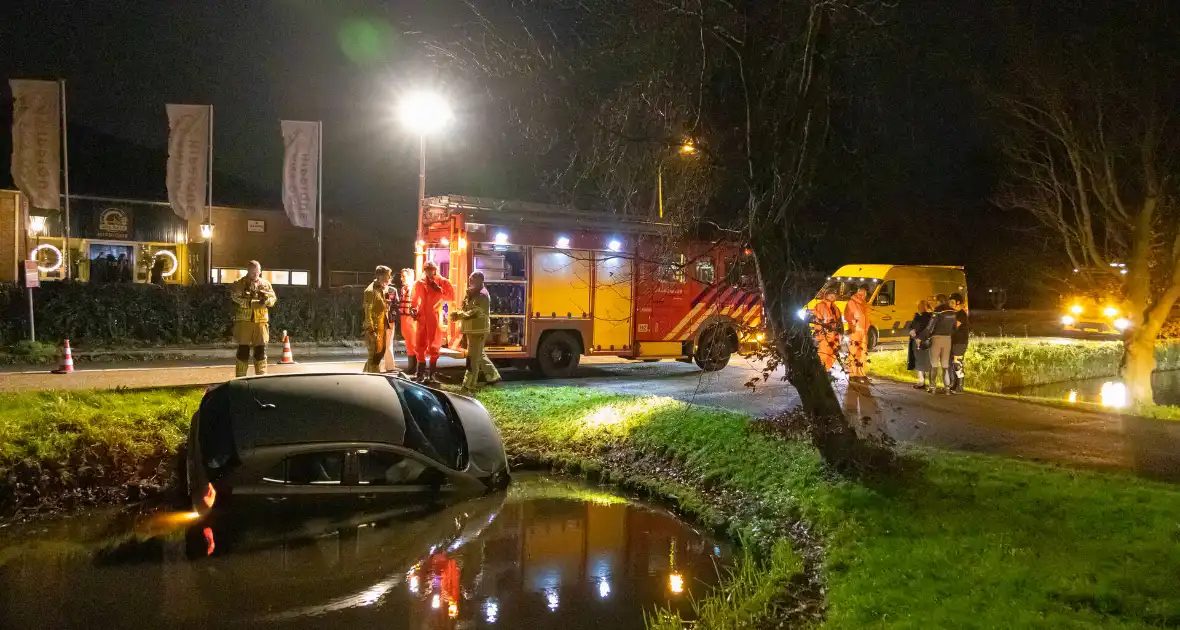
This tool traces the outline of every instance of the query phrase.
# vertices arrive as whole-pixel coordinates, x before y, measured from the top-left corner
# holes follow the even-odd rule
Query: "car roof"
[[[313,374],[291,374],[239,379],[230,382],[234,438],[239,450],[287,444],[325,442],[377,442],[403,444],[406,428],[402,405],[391,379],[382,375],[353,373],[317,373]]]

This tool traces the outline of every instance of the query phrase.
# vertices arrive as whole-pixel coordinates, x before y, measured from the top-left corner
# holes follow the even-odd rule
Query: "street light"
[[[662,186],[662,171],[663,159],[661,159],[658,165],[657,178],[657,184],[658,206],[659,218],[663,218],[664,214],[664,210]],[[685,140],[678,148],[678,153],[682,155],[689,156],[696,154],[698,150],[691,140]]]
[[[425,172],[426,162],[425,143],[426,135],[438,131],[452,121],[452,113],[448,103],[439,94],[428,92],[417,92],[409,95],[400,103],[399,112],[402,122],[410,132],[418,134],[420,153],[418,213],[416,240],[423,240],[424,236],[423,220],[425,199]]]
[[[207,281],[211,283],[215,282],[212,254],[212,241],[214,230],[214,224],[210,223],[206,223],[200,224],[200,233],[206,244],[207,272]]]
[[[200,233],[203,239],[207,240],[211,240],[213,235],[214,229],[214,224],[205,223],[200,225]]]
[[[29,215],[29,221],[28,230],[31,235],[39,235],[45,230],[46,226],[47,217],[40,215]]]

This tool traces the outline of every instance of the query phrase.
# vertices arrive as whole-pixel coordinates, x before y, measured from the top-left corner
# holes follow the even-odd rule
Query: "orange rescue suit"
[[[436,274],[433,279],[424,277],[416,282],[412,297],[417,316],[415,351],[419,362],[425,361],[428,355],[435,362],[440,354],[442,335],[441,314],[443,303],[454,299],[454,289],[450,281]]]
[[[868,361],[868,334],[870,326],[869,308],[865,299],[858,294],[851,297],[844,311],[844,318],[849,328],[849,343],[848,372],[851,377],[867,377]]]
[[[837,357],[842,330],[841,315],[838,308],[835,304],[822,299],[814,308],[814,318],[812,322],[812,326],[819,357],[825,369],[830,371]]]

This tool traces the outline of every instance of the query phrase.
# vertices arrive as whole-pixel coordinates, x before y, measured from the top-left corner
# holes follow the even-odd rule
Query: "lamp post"
[[[214,272],[212,254],[212,242],[214,230],[214,225],[211,223],[204,223],[200,225],[200,233],[206,244],[207,270],[208,268],[207,282],[214,283]]]
[[[31,273],[28,269],[28,262],[24,270],[28,306],[30,342],[36,342],[35,331],[35,321],[33,295],[33,288],[36,283],[30,283],[28,279],[28,274]],[[29,214],[27,230],[31,236],[39,236],[45,229],[47,217],[43,215],[37,215]],[[29,253],[29,260],[35,261],[35,250],[29,250],[28,246],[26,241],[26,249]]]
[[[427,92],[418,92],[409,95],[400,103],[399,112],[402,122],[407,129],[419,135],[419,181],[416,244],[421,247],[425,232],[424,226],[426,148],[426,135],[438,131],[452,120],[452,113],[448,104],[439,94]]]
[[[664,210],[662,186],[662,171],[663,159],[661,159],[658,165],[657,176],[658,215],[662,219],[664,215]],[[678,147],[678,153],[681,155],[694,155],[697,151],[697,149],[691,140],[685,142]]]

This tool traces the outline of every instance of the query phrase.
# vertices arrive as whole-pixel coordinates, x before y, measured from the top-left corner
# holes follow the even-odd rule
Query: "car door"
[[[355,483],[347,487],[363,508],[373,504],[430,502],[454,493],[456,487],[451,479],[456,473],[420,453],[399,447],[379,445],[368,448],[359,448],[350,453],[355,463],[356,476]]]
[[[342,445],[318,445],[289,450],[284,457],[265,471],[257,485],[235,489],[235,495],[245,498],[251,495],[269,512],[281,512],[315,510],[350,509],[355,498],[352,489],[356,475],[350,449]]]

